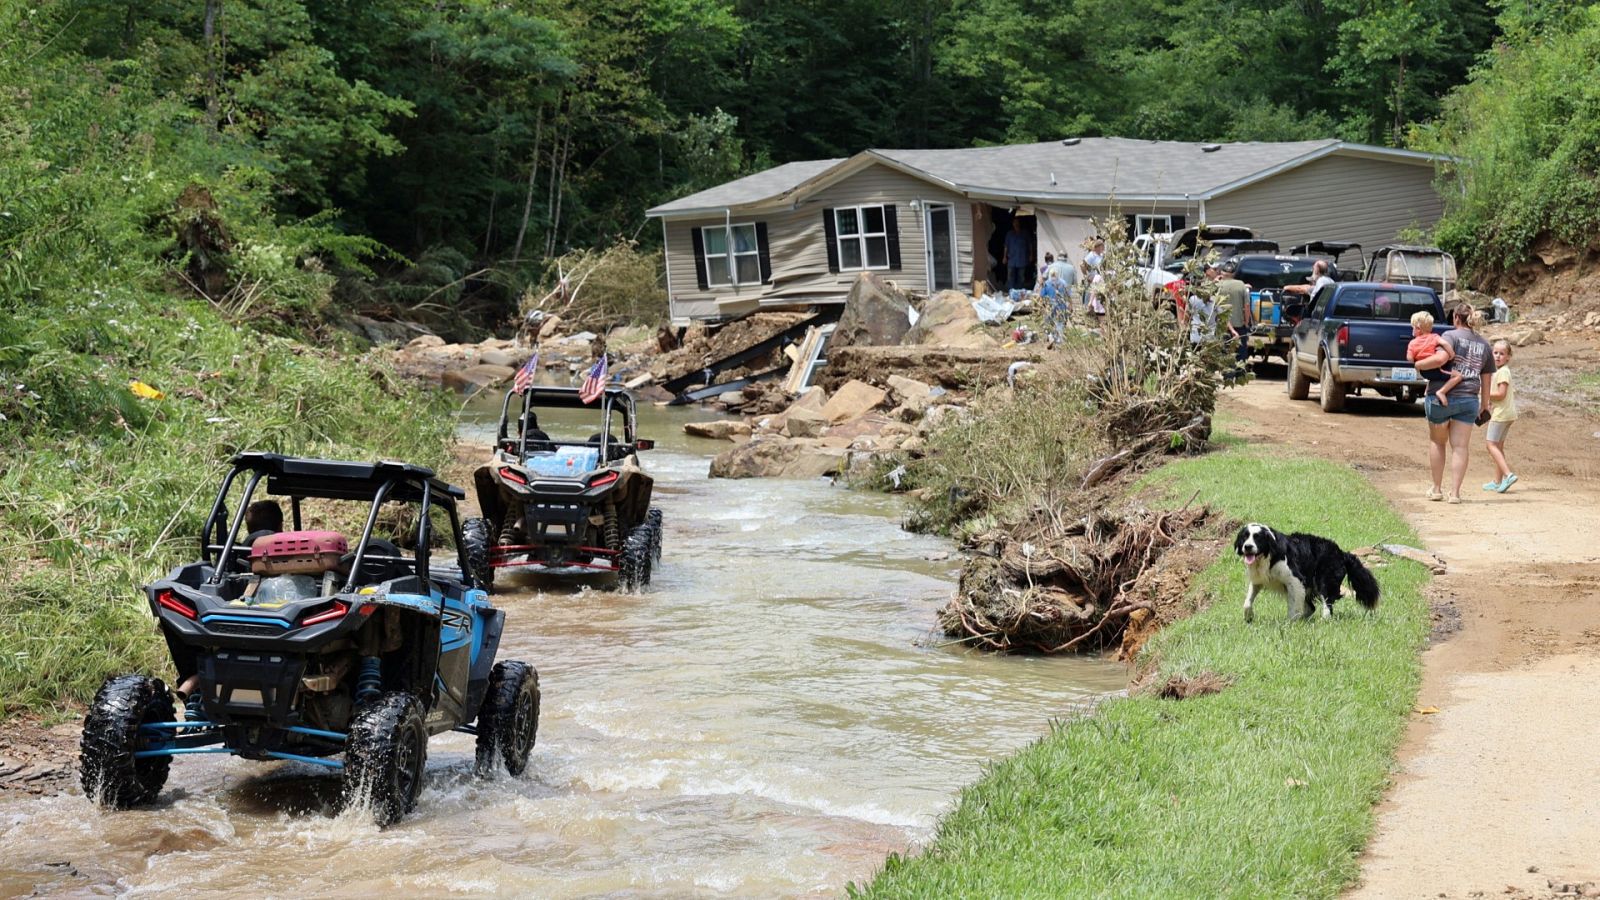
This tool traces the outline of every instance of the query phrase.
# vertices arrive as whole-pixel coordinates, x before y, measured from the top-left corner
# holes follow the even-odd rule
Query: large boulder
[[[989,333],[979,320],[973,307],[971,298],[962,292],[946,290],[935,294],[925,302],[917,323],[906,333],[902,343],[909,344],[961,348],[997,348],[1001,342],[998,332]]]
[[[740,420],[717,420],[713,421],[687,423],[682,427],[686,434],[693,436],[713,439],[728,440],[736,440],[750,435],[752,430],[749,424]]]
[[[782,432],[792,437],[819,437],[827,432],[829,421],[818,409],[791,409],[786,415],[782,428]]]
[[[828,393],[819,386],[810,387],[780,413],[762,421],[762,426],[771,431],[783,431],[790,415],[799,410],[821,411],[828,399]]]
[[[506,366],[484,365],[479,364],[465,369],[444,371],[441,379],[443,386],[463,392],[485,389],[502,383],[512,378],[516,370]]]
[[[830,423],[835,424],[858,418],[882,404],[887,398],[887,392],[882,389],[858,380],[852,380],[841,386],[821,409],[821,413]]]
[[[521,366],[531,356],[531,352],[518,352],[506,349],[483,349],[479,357],[481,364],[516,368]],[[480,344],[480,348],[484,345]]]
[[[907,295],[874,273],[864,272],[857,278],[848,295],[843,312],[830,342],[830,346],[864,345],[878,346],[899,344],[911,326],[909,312],[912,307]]]
[[[816,439],[792,439],[767,435],[756,437],[716,456],[711,463],[709,477],[718,478],[780,477],[787,478],[814,478],[839,472],[846,457],[842,449],[821,446]]]

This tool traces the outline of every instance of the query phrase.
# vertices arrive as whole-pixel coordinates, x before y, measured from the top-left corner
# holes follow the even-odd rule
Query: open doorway
[[[1036,257],[1037,220],[1028,208],[990,207],[989,211],[993,227],[987,242],[988,260],[988,283],[995,292],[1002,292],[1013,287],[1033,288],[1039,263]],[[1015,251],[1020,250],[1021,261],[1008,259],[1008,245]],[[1013,238],[1013,223],[1017,224],[1015,231],[1021,238]]]

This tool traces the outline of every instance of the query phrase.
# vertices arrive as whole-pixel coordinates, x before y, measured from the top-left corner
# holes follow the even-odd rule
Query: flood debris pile
[[[1117,647],[1130,657],[1160,624],[1187,612],[1189,582],[1223,549],[1219,525],[1204,507],[1161,512],[1127,499],[1131,479],[1175,455],[1204,452],[1211,437],[1211,415],[1230,359],[1220,345],[1193,345],[1171,309],[1145,291],[1128,243],[1109,231],[1104,283],[1106,314],[1089,335],[1017,374],[1011,385],[999,384],[977,394],[966,414],[947,418],[928,433],[923,454],[905,461],[904,482],[916,498],[912,526],[957,537],[973,552],[961,576],[958,592],[939,616],[946,635],[992,650],[1049,653]]]
[[[1215,558],[1214,516],[1204,507],[1162,511],[1136,507],[1113,513],[1094,513],[1058,526],[1047,520],[1031,523],[1028,539],[1018,540],[1017,529],[1001,529],[978,540],[981,551],[970,558],[961,575],[957,592],[938,616],[943,633],[982,648],[1010,652],[1056,653],[1072,650],[1101,650],[1121,643],[1130,619],[1137,624],[1160,621],[1184,601],[1195,553],[1173,556],[1185,565],[1160,565],[1175,546],[1196,542],[1207,550],[1206,563]]]

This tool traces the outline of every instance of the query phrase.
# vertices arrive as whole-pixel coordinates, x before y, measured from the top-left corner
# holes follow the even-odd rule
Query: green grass
[[[996,765],[963,793],[923,854],[894,858],[859,895],[874,897],[1333,897],[1358,875],[1357,857],[1372,829],[1372,805],[1379,799],[1418,687],[1420,650],[1430,622],[1422,590],[1429,575],[1414,563],[1397,562],[1375,571],[1384,593],[1376,615],[1368,616],[1350,599],[1337,604],[1332,622],[1287,623],[1284,602],[1274,594],[1258,599],[1255,624],[1242,623],[1243,572],[1228,552],[1197,580],[1197,589],[1217,602],[1158,634],[1145,651],[1162,674],[1222,673],[1235,681],[1220,694],[1175,702],[1145,695],[1107,701],[1093,717],[1052,725],[1049,735]],[[1415,542],[1415,535],[1365,480],[1349,468],[1244,447],[1165,466],[1144,481],[1180,503],[1198,490],[1202,501],[1236,518],[1324,534],[1350,549],[1384,539]]]

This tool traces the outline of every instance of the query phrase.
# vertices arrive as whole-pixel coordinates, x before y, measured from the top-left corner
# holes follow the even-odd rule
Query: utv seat
[[[363,559],[360,571],[355,573],[353,583],[358,585],[378,583],[410,574],[409,568],[403,560],[399,547],[390,541],[379,538],[373,538],[368,541],[366,554]],[[355,556],[353,552],[344,557],[343,561],[346,566],[354,565]]]

